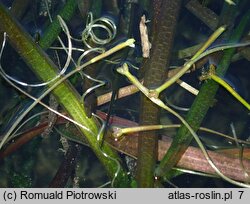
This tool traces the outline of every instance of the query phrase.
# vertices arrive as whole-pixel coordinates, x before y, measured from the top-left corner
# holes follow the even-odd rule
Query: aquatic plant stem
[[[157,87],[163,83],[166,79],[166,74],[168,70],[175,34],[176,27],[182,0],[153,0],[151,3],[153,9],[151,32],[151,37],[148,38],[151,40],[152,47],[149,54],[151,56],[145,60],[140,70],[140,74],[144,77],[144,85],[148,88]],[[154,187],[155,183],[154,176],[154,169],[156,164],[157,146],[157,142],[158,138],[156,136],[158,134],[155,130],[150,132],[141,132],[140,135],[138,144],[138,158],[136,174],[136,180],[138,184],[138,187]],[[141,95],[140,104],[140,125],[159,124],[159,119],[160,109],[143,95]],[[153,133],[156,137],[151,137]]]
[[[216,92],[219,86],[216,82],[211,80],[205,83],[204,83],[200,90],[198,95],[195,100],[190,110],[187,115],[186,120],[195,131],[198,129],[209,108],[213,103]],[[190,143],[192,139],[188,129],[183,125],[178,131],[177,136],[176,134],[175,139],[172,143],[170,148],[168,152],[164,157],[159,165],[156,170],[157,175],[163,176],[172,169],[174,165],[178,162]],[[218,66],[216,71],[219,76],[223,76],[229,67],[230,61],[234,53],[235,49],[233,48],[225,51],[222,59]],[[250,18],[250,11],[248,11],[242,19],[240,23],[237,27],[229,41],[231,42],[237,42],[240,38],[249,22]]]
[[[113,131],[112,136],[115,137],[116,140],[120,140],[122,136],[123,136],[126,134],[131,134],[143,131],[156,130],[168,129],[173,128],[180,128],[181,126],[181,124],[171,124],[169,125],[154,125],[142,126],[128,127],[124,128],[120,127],[113,127]],[[250,145],[250,142],[238,139],[222,133],[208,128],[202,127],[200,127],[199,130],[202,131],[206,132],[226,138],[232,141],[234,141],[238,143]]]
[[[156,87],[155,91],[158,95],[163,91],[174,83],[175,83],[177,79],[178,79],[182,76],[191,68],[190,63],[191,62],[199,57],[214,41],[224,32],[226,28],[225,26],[221,26],[212,34],[204,44],[196,53],[191,59],[188,63],[186,63],[180,71],[175,75],[169,79],[163,84],[157,88]]]
[[[32,69],[43,81],[47,81],[52,78],[57,77],[58,71],[56,67],[46,54],[42,50],[42,49],[35,44],[30,36],[20,27],[6,10],[2,4],[0,4],[0,24],[1,30],[7,32],[9,40],[11,44],[22,57],[26,62]],[[54,87],[53,92],[58,101],[65,109],[74,120],[81,124],[87,127],[93,132],[97,135],[98,129],[96,122],[93,118],[87,118],[84,107],[80,101],[80,97],[68,81],[64,82],[65,78],[63,79],[59,78],[60,83],[55,82],[48,85],[51,87],[56,84]],[[117,166],[115,162],[107,159],[99,149],[99,145],[96,141],[95,137],[87,131],[81,128],[79,128],[81,132],[85,135],[92,149],[95,153],[107,171],[107,173],[112,179],[116,172]],[[122,168],[116,180],[116,185],[128,186],[128,179],[125,171]],[[104,145],[103,150],[110,156],[119,160],[119,158],[115,152],[110,149],[107,145]],[[85,64],[87,65],[92,63],[101,58],[96,58],[95,60]]]
[[[214,74],[210,74],[212,75],[209,75],[209,79],[210,78],[218,83],[218,84],[222,85],[225,89],[229,91],[231,95],[232,95],[241,103],[249,110],[250,110],[250,104],[237,93],[232,87],[221,78],[218,76]]]

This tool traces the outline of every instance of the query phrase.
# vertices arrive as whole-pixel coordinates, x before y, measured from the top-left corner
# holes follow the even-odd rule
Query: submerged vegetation
[[[21,1],[2,1],[0,3],[0,36],[1,41],[0,64],[1,101],[0,130],[0,187],[177,187],[250,187],[249,111],[250,107],[249,83],[250,7],[248,0],[235,1],[191,0],[140,0],[136,2],[121,0],[101,0],[93,1],[63,0]]]

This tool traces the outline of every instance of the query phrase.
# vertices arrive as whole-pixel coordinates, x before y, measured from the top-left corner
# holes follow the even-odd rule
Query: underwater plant
[[[249,37],[250,9],[247,1],[212,1],[182,0],[140,0],[136,2],[118,0],[78,1],[74,0],[60,1],[37,1],[33,4],[28,0],[21,4],[14,0],[9,4],[2,0],[0,4],[0,27],[1,35],[0,70],[3,102],[2,100],[0,139],[0,172],[3,177],[0,181],[2,187],[38,187],[42,186],[59,187],[161,187],[176,186],[185,187],[232,186],[249,187],[249,171],[250,167],[248,134],[249,118],[247,111],[250,109],[247,77],[250,71],[235,71],[235,67],[248,67],[250,41]],[[237,89],[237,80],[228,80],[232,68],[235,76],[239,76],[239,83],[243,91]],[[191,174],[198,178],[193,184],[184,176]],[[181,182],[183,177],[187,182]],[[180,90],[179,85],[185,88]],[[205,182],[199,182],[203,178]]]

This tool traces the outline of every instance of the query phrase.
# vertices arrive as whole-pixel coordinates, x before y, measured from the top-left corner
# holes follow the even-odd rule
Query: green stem
[[[214,97],[216,93],[219,86],[217,83],[211,80],[206,83],[204,83],[200,90],[198,95],[195,100],[186,118],[186,120],[193,130],[197,131],[200,126],[202,121],[206,114],[209,108],[213,103]],[[179,160],[187,148],[193,138],[186,127],[182,125],[174,139],[172,143],[170,148],[162,160],[160,164],[156,170],[156,175],[161,176],[165,175],[166,173],[170,171],[173,167]],[[223,76],[226,72],[229,66],[232,57],[235,51],[235,48],[233,48],[225,51],[222,59],[218,66],[217,71],[218,76]],[[241,37],[245,29],[248,24],[250,17],[250,11],[248,11],[234,32],[230,39],[230,42],[237,42]]]
[[[46,28],[45,32],[42,37],[40,41],[39,40],[39,45],[44,49],[48,49],[51,45],[57,38],[62,29],[58,20],[56,16],[53,20],[53,22]],[[62,17],[65,22],[68,22],[74,14],[77,7],[77,1],[75,0],[67,0],[66,4],[58,14],[59,15]]]
[[[15,22],[15,21],[1,3],[0,6],[0,25],[1,30],[7,33],[9,40],[11,44],[36,74],[40,78],[44,81],[48,81],[58,75],[58,71],[56,66],[37,44],[35,44],[30,36],[24,31],[20,25]],[[83,128],[79,128],[81,132],[85,135],[88,141],[90,146],[107,171],[107,174],[112,178],[114,177],[117,169],[117,164],[113,161],[104,156],[105,155],[101,152],[95,136],[90,133],[92,132],[97,135],[98,131],[98,128],[94,119],[92,118],[87,118],[84,107],[81,103],[79,94],[75,90],[68,81],[64,81],[55,88],[54,87],[53,93],[57,99],[59,103],[63,106],[70,116],[77,122],[85,126],[91,130],[89,131]],[[122,168],[117,177],[115,184],[118,186],[128,186],[128,178],[125,171]],[[111,148],[104,144],[103,151],[111,157],[119,160],[118,156]],[[53,86],[53,82],[49,86]]]

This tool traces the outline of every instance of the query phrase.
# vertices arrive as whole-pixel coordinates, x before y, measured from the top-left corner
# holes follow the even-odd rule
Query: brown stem
[[[215,30],[217,27],[219,22],[218,17],[219,19],[218,15],[208,8],[204,6],[203,6],[198,2],[200,1],[195,0],[191,0],[186,4],[186,8],[196,16],[212,30]]]
[[[152,46],[152,50],[150,58],[146,61],[141,70],[145,70],[144,79],[144,85],[148,88],[156,87],[163,83],[167,70],[164,68],[169,66],[170,55],[172,48],[173,41],[175,34],[175,29],[181,3],[181,0],[165,0],[167,1],[154,0],[153,3],[154,10],[153,29],[152,33],[153,35]],[[138,156],[138,160],[137,179],[139,187],[154,187],[154,170],[156,161],[157,149],[157,132],[142,132],[139,137]],[[141,104],[140,119],[140,124],[144,125],[155,124],[159,124],[159,108],[150,101],[144,96],[142,96]]]
[[[62,188],[66,185],[69,178],[74,172],[77,160],[77,157],[79,153],[79,145],[74,143],[72,143],[69,145],[69,149],[68,149],[64,159],[61,164],[57,171],[56,175],[54,177],[49,186],[51,188]]]

